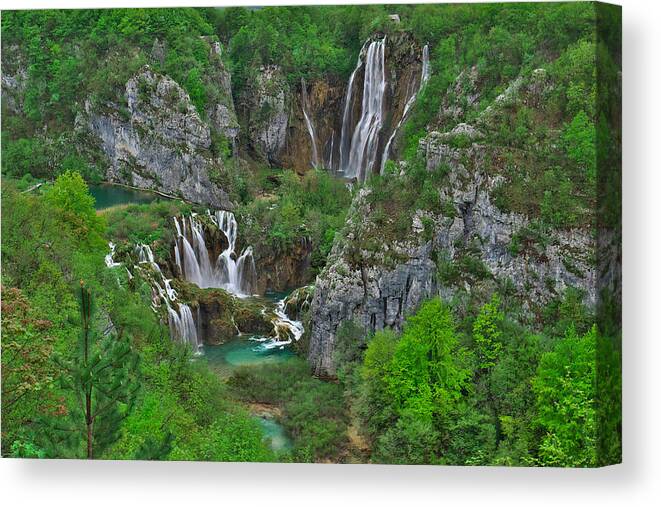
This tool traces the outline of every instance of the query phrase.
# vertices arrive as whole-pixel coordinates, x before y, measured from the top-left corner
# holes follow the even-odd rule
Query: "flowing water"
[[[301,77],[302,99],[302,109],[304,116],[308,133],[311,139],[312,151],[312,160],[311,162],[313,167],[316,168],[319,166],[319,158],[317,148],[316,138],[314,128],[311,120],[307,110],[309,106],[306,85],[305,80]]]
[[[342,120],[340,144],[340,171],[342,172],[348,164],[350,147],[351,135],[350,129],[352,124],[353,89],[353,85],[356,75],[363,66],[364,53],[367,42],[366,42],[361,49],[356,67],[350,76],[348,83]]]
[[[202,288],[221,288],[238,297],[245,297],[251,294],[256,280],[256,272],[252,249],[249,245],[239,255],[235,252],[238,228],[234,214],[228,211],[221,210],[214,213],[207,212],[210,220],[226,237],[229,246],[215,259],[211,259],[205,239],[205,227],[196,214],[192,214],[188,217],[173,217],[177,234],[175,249],[175,262],[182,277]]]
[[[365,66],[361,112],[361,116],[353,131],[349,143],[347,139],[349,128],[344,122],[350,120],[351,96],[355,74],[359,67],[360,62],[352,75],[348,86],[343,119],[341,148],[348,149],[348,158],[344,152],[341,169],[347,178],[356,178],[360,181],[364,181],[373,170],[376,160],[381,130],[383,125],[384,103],[384,98],[386,86],[385,73],[385,52],[386,38],[373,41],[369,44],[365,57]]]
[[[381,162],[380,173],[383,174],[392,143],[399,129],[405,120],[419,93],[430,76],[429,53],[428,45],[423,46],[422,59],[422,67],[419,88],[409,98],[406,103],[401,117],[387,142],[382,155]]]

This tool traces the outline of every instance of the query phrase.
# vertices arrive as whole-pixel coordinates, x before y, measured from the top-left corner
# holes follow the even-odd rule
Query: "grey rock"
[[[277,163],[285,146],[288,124],[290,102],[291,104],[290,90],[278,65],[261,66],[256,79],[249,88],[247,101],[249,118],[248,125],[248,134],[253,149],[261,156],[272,163]]]
[[[170,78],[154,72],[146,65],[127,82],[125,95],[128,107],[124,109],[116,104],[109,104],[104,107],[94,107],[90,101],[86,101],[84,118],[77,118],[77,126],[86,125],[99,139],[103,150],[111,161],[106,175],[108,180],[141,188],[154,190],[218,208],[232,208],[228,194],[210,181],[210,172],[221,168],[221,161],[212,159],[209,150],[211,141],[209,127],[204,123],[184,90]]]

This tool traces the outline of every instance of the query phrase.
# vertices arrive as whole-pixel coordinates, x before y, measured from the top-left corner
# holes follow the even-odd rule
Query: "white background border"
[[[175,463],[0,460],[0,502],[5,506],[36,505],[98,506],[135,505],[167,507],[234,505],[287,506],[299,505],[340,507],[381,505],[512,506],[583,506],[597,504],[601,506],[658,505],[661,500],[659,378],[661,356],[660,287],[661,159],[660,103],[661,1],[622,0],[623,9],[624,169],[624,465],[593,470],[524,469],[355,465],[284,465],[207,463]],[[0,9],[165,6],[229,4],[228,0],[209,1],[164,0],[102,1],[62,0],[0,0]],[[237,0],[232,5],[306,4],[300,1]],[[306,3],[365,3],[360,1],[316,2]]]

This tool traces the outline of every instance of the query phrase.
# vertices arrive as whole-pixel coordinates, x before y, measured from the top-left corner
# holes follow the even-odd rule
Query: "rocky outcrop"
[[[384,245],[384,251],[376,254],[372,252],[361,252],[362,258],[370,260],[356,264],[353,260],[352,245],[362,226],[362,217],[369,216],[369,206],[366,199],[368,192],[362,189],[353,205],[346,239],[335,244],[325,269],[315,282],[314,296],[311,305],[311,330],[309,358],[315,374],[325,376],[334,374],[333,353],[337,328],[342,322],[352,321],[367,330],[374,331],[388,327],[399,329],[406,314],[417,307],[424,300],[437,292],[436,265],[432,258],[432,244],[412,241],[408,244]],[[403,261],[388,269],[385,254],[388,249]]]
[[[232,93],[231,76],[222,59],[222,45],[211,37],[202,37],[209,45],[209,71],[205,74],[204,79],[209,96],[207,100],[206,114],[212,129],[218,132],[228,139],[235,153],[238,149],[237,145],[239,132],[239,124],[234,105]]]
[[[291,102],[289,87],[279,66],[274,65],[260,67],[255,79],[249,86],[245,94],[244,103],[245,114],[247,115],[248,137],[251,149],[256,155],[277,166],[281,161],[281,153],[285,145],[289,118],[289,110]]]
[[[302,83],[296,93],[292,104],[284,150],[282,156],[283,164],[302,174],[309,170],[313,165],[313,150],[312,141],[304,119],[302,85],[306,84],[307,90],[307,110],[315,132],[315,142],[320,166],[337,171],[339,162],[339,150],[342,108],[346,84],[335,79],[318,79],[307,83]]]
[[[22,114],[25,89],[27,83],[28,75],[26,66],[23,56],[18,45],[12,45],[7,47],[3,46],[2,71],[1,75],[2,105],[10,112],[14,114]]]
[[[291,318],[295,320],[303,320],[304,316],[309,312],[312,299],[314,295],[314,285],[308,285],[299,288],[291,292],[289,296],[285,299],[285,313]]]
[[[257,293],[264,294],[267,289],[277,292],[303,286],[310,282],[310,270],[312,247],[310,240],[301,236],[286,254],[277,254],[271,251],[262,251],[258,248],[255,252],[255,261],[257,273]]]
[[[173,283],[181,300],[189,305],[192,309],[198,332],[198,338],[206,344],[215,345],[224,343],[242,334],[269,336],[274,334],[273,313],[262,304],[255,300],[237,298],[222,289],[211,288],[201,289],[193,284],[176,278]]]
[[[97,107],[86,101],[84,114],[77,118],[77,127],[90,129],[99,139],[103,150],[110,160],[106,175],[109,181],[162,192],[194,202],[206,204],[216,208],[231,208],[232,204],[225,191],[212,182],[213,175],[222,165],[221,161],[212,157],[210,152],[211,138],[209,126],[201,120],[187,93],[171,78],[154,72],[149,66],[145,66],[127,82],[125,92],[127,107],[109,103],[104,107]]]
[[[326,267],[316,280],[314,296],[311,306],[311,326],[309,360],[316,375],[334,375],[333,353],[337,329],[340,323],[350,319],[370,332],[386,328],[400,329],[407,314],[415,311],[423,300],[439,295],[446,300],[465,293],[485,301],[496,288],[505,286],[520,303],[524,313],[532,322],[541,307],[570,287],[582,289],[587,305],[596,304],[596,238],[589,227],[538,229],[538,222],[524,214],[501,210],[495,203],[498,188],[505,182],[501,170],[503,157],[511,148],[492,144],[492,118],[501,108],[510,107],[513,101],[524,100],[529,105],[534,104],[536,94],[543,93],[539,82],[542,77],[537,73],[529,80],[516,79],[474,125],[459,121],[465,117],[448,102],[442,108],[443,123],[451,125],[450,130],[443,132],[432,131],[420,141],[419,152],[426,161],[426,171],[439,173],[435,178],[440,182],[435,209],[410,209],[410,229],[403,238],[388,239],[382,234],[370,203],[370,188],[362,189],[354,200],[341,238],[335,243]],[[406,166],[402,165],[401,185],[409,184]],[[478,91],[467,85],[469,95],[476,98]],[[464,79],[476,79],[469,74],[463,74]],[[459,101],[470,108],[470,101]]]

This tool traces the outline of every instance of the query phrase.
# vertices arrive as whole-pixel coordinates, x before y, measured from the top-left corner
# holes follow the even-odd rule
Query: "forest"
[[[2,11],[2,456],[44,458],[590,467],[621,461],[621,10],[589,3],[449,4],[282,7]]]

